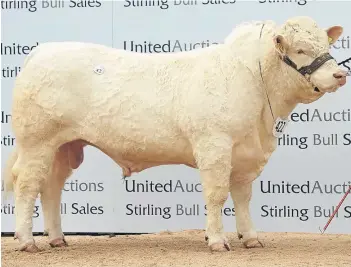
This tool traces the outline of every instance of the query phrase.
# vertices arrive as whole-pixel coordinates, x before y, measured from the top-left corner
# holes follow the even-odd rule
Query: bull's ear
[[[285,38],[281,35],[276,35],[273,39],[274,44],[277,51],[281,54],[286,54],[288,49],[288,44]]]
[[[331,27],[326,29],[327,34],[328,36],[328,40],[330,45],[334,44],[336,42],[343,32],[343,27],[339,26],[333,26]]]

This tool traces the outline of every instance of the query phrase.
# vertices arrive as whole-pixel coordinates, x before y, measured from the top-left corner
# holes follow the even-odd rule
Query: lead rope
[[[273,124],[275,122],[275,118],[273,113],[270,101],[266,87],[264,81],[262,73],[261,62],[259,58],[259,64],[260,74],[262,81],[263,85],[266,95],[270,109],[273,120]],[[266,25],[264,24],[263,23],[260,33],[260,38],[258,39],[261,39],[264,26]]]

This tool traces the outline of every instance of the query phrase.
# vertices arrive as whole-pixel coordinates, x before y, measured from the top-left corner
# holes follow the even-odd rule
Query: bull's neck
[[[278,117],[286,119],[289,115],[298,104],[298,100],[296,97],[296,93],[300,84],[293,79],[291,72],[290,67],[285,64],[277,55],[273,48],[267,50],[270,51],[260,58],[263,82],[263,88],[266,100],[268,95],[269,100],[272,111],[275,119]],[[272,113],[269,106],[268,99],[266,107],[269,113]]]

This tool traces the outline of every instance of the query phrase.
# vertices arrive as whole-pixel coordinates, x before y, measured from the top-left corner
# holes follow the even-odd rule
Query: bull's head
[[[273,39],[276,50],[283,61],[288,65],[287,68],[289,73],[299,85],[298,87],[297,98],[303,103],[310,103],[321,97],[325,92],[334,92],[346,83],[346,71],[342,70],[334,59],[329,55],[330,46],[335,43],[343,32],[342,26],[333,26],[326,29],[319,28],[315,21],[308,17],[296,17],[287,21],[280,29]]]

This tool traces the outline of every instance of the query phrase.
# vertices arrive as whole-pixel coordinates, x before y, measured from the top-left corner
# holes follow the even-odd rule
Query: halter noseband
[[[314,60],[310,65],[302,67],[299,69],[298,69],[296,64],[286,55],[282,56],[281,59],[288,65],[293,68],[306,78],[307,78],[306,75],[310,75],[320,68],[324,63],[330,60],[336,60],[328,53],[324,53],[326,54],[323,54]],[[317,92],[320,92],[320,90],[316,87],[313,89]]]

